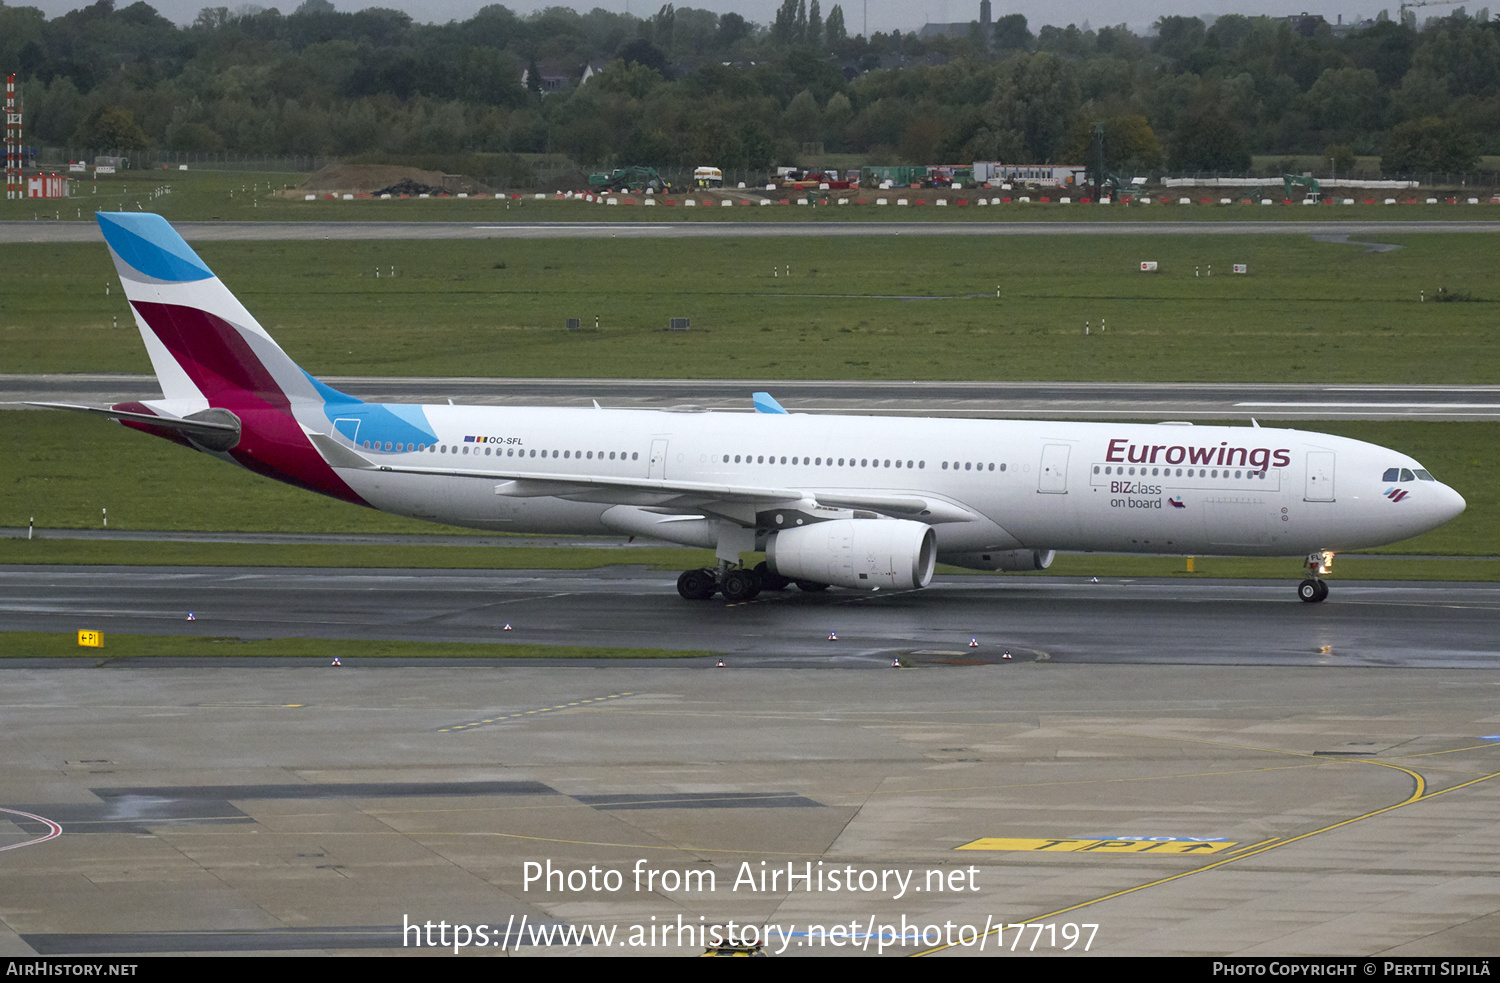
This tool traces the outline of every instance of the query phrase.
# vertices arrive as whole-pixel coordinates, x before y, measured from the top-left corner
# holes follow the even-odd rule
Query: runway
[[[1309,420],[1352,419],[1486,420],[1500,418],[1500,386],[1208,383],[979,382],[780,380],[613,379],[333,376],[324,379],[330,386],[368,401],[502,405],[589,406],[592,399],[611,407],[655,409],[691,404],[718,410],[749,410],[751,393],[767,388],[792,412],[951,416],[993,418]],[[104,374],[0,374],[0,405],[15,408],[24,400],[102,405],[161,395],[155,376]]]
[[[2,845],[31,844],[0,855],[0,956],[237,952],[411,954],[427,943],[404,926],[444,922],[446,950],[496,955],[697,954],[697,936],[651,931],[665,926],[752,925],[781,955],[1017,954],[1014,923],[1033,923],[1018,951],[1065,955],[1474,957],[1500,950],[1500,790],[1493,673],[1450,670],[1028,664],[868,672],[639,667],[559,668],[69,668],[0,670]],[[840,873],[853,889],[788,887],[791,874]],[[558,939],[555,927],[612,934]]]
[[[528,222],[498,218],[494,221],[460,222],[320,221],[288,222],[179,221],[172,224],[189,242],[505,239],[510,240],[589,238],[706,238],[946,236],[977,237],[1007,236],[1186,235],[1393,235],[1439,233],[1493,234],[1500,231],[1500,222],[1483,219],[1425,220],[1325,220],[1233,221],[1229,220],[1051,221],[846,222],[818,219],[766,222],[709,219],[691,222],[669,222],[623,219],[607,221]],[[94,221],[0,222],[0,243],[94,243],[103,241]]]
[[[167,659],[7,659],[0,663],[0,956],[221,952],[410,953],[428,944],[409,924],[466,925],[468,946],[486,954],[696,954],[699,927],[750,924],[782,955],[977,954],[1015,945],[1013,923],[1042,924],[1039,953],[1129,955],[1467,957],[1500,954],[1500,651],[1500,585],[1338,582],[1325,605],[1301,605],[1287,583],[950,577],[911,595],[767,594],[749,605],[681,601],[669,575],[630,567],[580,572],[16,567],[0,568],[0,621],[11,630],[324,637],[449,639],[716,649],[726,660],[443,661]],[[836,871],[848,888],[804,888],[784,875]]]
[[[1329,602],[1307,605],[1295,599],[1296,567],[1289,560],[1285,582],[1205,580],[961,576],[941,577],[923,591],[880,595],[838,590],[766,592],[747,604],[683,601],[675,591],[676,574],[623,565],[580,571],[357,570],[280,568],[6,566],[0,569],[0,622],[9,630],[71,634],[82,627],[112,633],[261,638],[350,638],[710,651],[721,653],[737,668],[796,667],[888,669],[894,657],[915,665],[944,666],[1000,662],[1007,649],[1022,663],[1305,666],[1500,669],[1500,585],[1480,583],[1401,583],[1334,580]]]

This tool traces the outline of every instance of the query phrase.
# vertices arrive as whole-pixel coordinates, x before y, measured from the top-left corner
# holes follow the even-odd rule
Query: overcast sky
[[[1043,24],[1089,23],[1093,27],[1122,23],[1143,32],[1161,15],[1215,16],[1231,13],[1280,16],[1304,11],[1321,14],[1333,23],[1341,13],[1346,21],[1373,16],[1384,6],[1395,16],[1397,3],[1380,0],[1286,0],[1240,0],[1234,3],[1211,0],[1024,0],[1017,2],[994,1],[992,8],[996,18],[1015,11],[1025,15],[1033,32]],[[863,33],[867,16],[869,31],[918,30],[925,22],[950,22],[978,20],[979,0],[821,0],[824,15],[837,2],[842,4],[850,34]],[[405,10],[421,23],[468,19],[485,4],[484,0],[332,0],[339,11],[351,11],[373,6]],[[549,6],[570,6],[581,11],[598,7],[645,16],[657,11],[663,0],[582,0],[572,3],[555,0],[516,0],[503,4],[522,15]],[[676,6],[736,12],[757,23],[770,24],[780,0],[692,0]],[[237,10],[243,3],[220,0],[156,0],[150,5],[178,24],[190,23],[202,7],[224,5]],[[50,17],[88,5],[74,0],[5,0],[13,6],[36,6]],[[302,0],[267,0],[258,5],[290,13]],[[1471,14],[1487,4],[1486,0],[1469,4]],[[126,7],[131,0],[117,0],[117,7]]]

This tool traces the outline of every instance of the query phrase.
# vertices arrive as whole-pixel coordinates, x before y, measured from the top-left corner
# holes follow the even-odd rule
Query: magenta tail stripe
[[[216,397],[232,392],[252,392],[284,408],[289,405],[287,396],[235,326],[212,314],[196,308],[160,303],[133,302],[134,308],[203,394],[213,403]]]

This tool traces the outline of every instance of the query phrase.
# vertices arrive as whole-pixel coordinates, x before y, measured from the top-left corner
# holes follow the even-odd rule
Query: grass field
[[[1003,192],[974,189],[952,193],[972,202],[998,194],[1014,198],[1009,205],[977,207],[895,206],[896,199],[933,201],[933,190],[903,189],[881,192],[868,189],[830,194],[869,201],[870,205],[685,207],[679,203],[688,195],[659,196],[662,203],[647,208],[639,195],[616,195],[622,201],[631,197],[637,204],[612,206],[525,196],[521,200],[486,198],[308,200],[292,190],[307,176],[301,173],[252,173],[225,171],[147,171],[141,170],[79,182],[74,199],[0,201],[0,220],[86,220],[94,210],[156,211],[173,220],[296,221],[611,221],[813,222],[824,221],[1200,221],[1253,220],[1298,222],[1319,219],[1424,219],[1479,220],[1500,217],[1500,205],[1490,205],[1488,191],[1464,191],[1457,205],[1446,204],[1453,191],[1356,191],[1356,205],[1290,206],[1278,204],[1217,204],[1222,194],[1216,189],[1152,189],[1150,197],[1190,198],[1194,204],[1085,206],[1076,202],[1062,205],[1057,200],[1063,192]],[[775,197],[796,202],[796,192],[778,191]],[[1383,205],[1388,194],[1404,202],[1394,207]],[[1425,198],[1440,195],[1443,203],[1428,206]],[[880,196],[891,200],[885,208],[872,204]],[[1467,205],[1469,196],[1479,196],[1480,205]],[[1028,204],[1015,200],[1024,194],[1034,199]],[[1038,200],[1044,193],[1053,200],[1047,205]],[[1415,198],[1420,204],[1404,204],[1405,198]],[[667,196],[679,204],[666,206]]]
[[[168,442],[99,419],[58,412],[0,412],[0,458],[9,462],[0,494],[0,526],[25,527],[33,517],[40,528],[100,528],[102,509],[108,509],[111,529],[267,532],[429,534],[445,528],[377,512],[281,485]],[[87,563],[238,563],[273,565],[525,568],[581,568],[613,563],[643,563],[670,570],[711,563],[707,551],[588,550],[504,548],[505,537],[493,537],[496,549],[451,548],[439,546],[303,546],[0,540],[0,562]],[[1408,452],[1467,498],[1468,511],[1446,526],[1384,550],[1395,553],[1500,557],[1500,464],[1492,450],[1500,443],[1500,423],[1326,422],[1299,423],[1300,428],[1340,434]]]
[[[315,374],[874,379],[998,379],[1202,381],[1500,382],[1494,264],[1500,253],[1489,236],[1436,234],[1377,237],[1405,248],[1385,253],[1293,236],[1159,236],[847,239],[438,241],[203,243],[197,250],[299,363]],[[149,366],[104,248],[90,244],[0,245],[0,370],[13,372],[148,371]],[[602,330],[564,331],[565,318],[578,317],[591,328],[597,315]],[[691,317],[691,332],[666,332],[670,317]],[[1469,302],[1430,303],[1440,288]],[[1138,271],[1142,259],[1161,264],[1155,275]],[[1248,263],[1249,275],[1228,275],[1234,263]]]

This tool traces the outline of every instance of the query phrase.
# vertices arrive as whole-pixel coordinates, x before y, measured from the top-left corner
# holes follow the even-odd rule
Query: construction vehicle
[[[926,178],[927,170],[925,166],[901,165],[897,166],[868,166],[863,169],[863,174],[872,187],[919,187]]]
[[[668,190],[668,185],[654,167],[633,165],[606,173],[590,174],[589,185],[603,191],[622,191],[631,189]]]
[[[1104,122],[1095,122],[1092,127],[1089,158],[1083,188],[1086,193],[1091,193],[1094,201],[1131,201],[1145,183],[1145,179],[1140,177],[1131,178],[1106,168],[1104,143],[1106,135],[1106,128]]]
[[[853,182],[846,180],[839,180],[837,172],[829,173],[796,169],[788,169],[781,177],[781,185],[782,189],[802,191],[810,188],[819,189],[825,184],[832,189],[846,189],[852,186]]]
[[[1416,30],[1416,13],[1411,13],[1411,20],[1408,24],[1408,12],[1420,7],[1440,5],[1451,5],[1457,3],[1464,2],[1464,0],[1408,0],[1398,5],[1398,23]]]
[[[1285,199],[1292,199],[1294,186],[1301,186],[1307,189],[1305,199],[1315,203],[1321,201],[1320,184],[1318,180],[1310,175],[1283,174]]]
[[[972,183],[974,179],[974,170],[972,165],[930,165],[925,168],[924,186],[939,187],[968,182]]]

